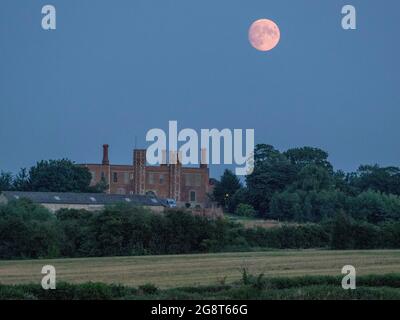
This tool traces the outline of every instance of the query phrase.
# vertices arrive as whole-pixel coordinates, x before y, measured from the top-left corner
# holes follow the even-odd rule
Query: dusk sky
[[[400,0],[331,1],[291,0],[133,0],[72,0],[30,1],[0,0],[0,170],[16,172],[22,167],[29,167],[41,159],[69,158],[79,163],[101,162],[101,144],[110,144],[110,162],[117,164],[130,164],[136,136],[138,147],[146,147],[145,134],[152,128],[168,129],[168,120],[177,120],[179,129],[224,128],[255,128],[256,143],[270,143],[280,150],[305,145],[319,147],[329,152],[331,161],[337,169],[354,170],[361,164],[400,165],[400,42]],[[277,47],[267,53],[255,50],[248,41],[248,29],[253,21],[262,18],[272,19],[280,27],[281,39]],[[57,8],[57,30],[45,32],[41,27],[41,7],[50,3]],[[357,30],[343,30],[341,26],[341,7],[350,3],[357,8]],[[218,178],[225,166],[211,166],[211,175]]]

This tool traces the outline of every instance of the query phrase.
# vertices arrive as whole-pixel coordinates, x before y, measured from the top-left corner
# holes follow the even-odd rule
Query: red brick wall
[[[154,166],[146,166],[146,191],[151,191],[155,192],[158,197],[165,198],[169,198],[169,189],[170,179],[169,170],[168,166],[162,166],[158,167]]]
[[[203,165],[197,168],[189,167],[183,167],[179,164],[173,165],[147,166],[145,156],[146,150],[134,150],[133,165],[124,165],[82,164],[91,172],[93,177],[91,185],[94,185],[100,182],[103,173],[107,183],[109,184],[109,193],[114,194],[120,193],[124,194],[135,193],[143,194],[149,191],[153,191],[159,198],[173,198],[183,205],[189,201],[193,206],[199,205],[203,207],[210,203],[207,194],[212,192],[212,187],[209,183],[209,170],[207,166]],[[191,202],[190,195],[191,191],[195,192],[195,201]]]

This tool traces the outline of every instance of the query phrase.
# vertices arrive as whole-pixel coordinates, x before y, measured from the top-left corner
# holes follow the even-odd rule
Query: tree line
[[[91,192],[96,193],[103,192],[109,187],[103,178],[96,186],[90,186],[91,180],[91,174],[88,168],[77,165],[69,159],[61,159],[59,160],[47,160],[40,161],[29,169],[23,168],[15,175],[9,172],[0,171],[0,191],[25,191],[48,192]]]
[[[356,172],[345,173],[340,170],[335,170],[328,160],[328,153],[320,149],[311,147],[295,148],[282,152],[269,145],[261,144],[256,146],[255,153],[255,165],[254,172],[246,178],[245,187],[231,171],[226,170],[214,189],[213,197],[227,212],[241,214],[253,214],[259,217],[286,221],[307,222],[319,222],[333,217],[341,211],[354,219],[375,224],[386,221],[400,221],[400,167],[381,167],[377,165],[361,165]]]
[[[400,248],[400,222],[387,222],[377,225],[357,221],[344,214],[338,214],[335,218],[320,224],[291,224],[273,228],[247,228],[226,218],[212,219],[196,215],[180,210],[171,210],[163,214],[156,214],[144,208],[124,205],[112,206],[97,212],[90,212],[85,210],[63,209],[53,214],[42,206],[33,203],[26,199],[20,199],[0,206],[0,259],[49,258],[74,257],[117,256],[219,252],[262,250],[271,248],[280,249],[320,248],[349,249]]]
[[[212,198],[222,206],[226,212],[284,221],[305,222],[320,222],[334,217],[341,212],[357,220],[375,224],[387,221],[398,221],[400,217],[400,167],[382,167],[375,165],[361,165],[357,171],[348,173],[334,169],[328,158],[328,153],[321,149],[309,147],[294,148],[281,152],[270,145],[260,144],[255,147],[253,173],[246,177],[244,186],[231,171],[226,170],[215,186]],[[88,169],[78,165],[67,159],[40,161],[29,169],[22,168],[17,175],[0,171],[0,191],[7,190],[57,192],[104,192],[108,186],[104,179],[95,186],[90,186],[91,175]]]

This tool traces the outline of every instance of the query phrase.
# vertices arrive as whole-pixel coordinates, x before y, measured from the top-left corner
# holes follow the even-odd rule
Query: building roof
[[[3,191],[2,193],[8,201],[21,199],[22,198],[26,198],[35,203],[48,204],[70,204],[93,205],[111,205],[121,203],[145,206],[164,206],[160,199],[144,195],[122,195],[98,193],[69,193],[47,192],[32,192],[10,191]]]

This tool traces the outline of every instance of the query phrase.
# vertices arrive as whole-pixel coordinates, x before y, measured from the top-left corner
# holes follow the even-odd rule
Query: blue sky
[[[169,120],[178,120],[179,128],[255,128],[256,143],[269,143],[282,150],[292,147],[308,145],[322,148],[329,152],[332,163],[337,169],[354,170],[359,164],[376,163],[399,166],[400,156],[399,136],[400,102],[399,78],[400,70],[399,18],[400,2],[395,0],[342,1],[280,0],[134,0],[74,0],[30,1],[1,0],[0,9],[0,169],[13,171],[30,166],[38,160],[67,157],[77,162],[100,162],[102,143],[110,143],[110,160],[114,163],[131,163],[135,137],[140,147],[145,147],[145,134],[151,127],[167,129]],[[281,41],[275,49],[267,53],[257,51],[248,43],[247,32],[252,22],[260,17],[274,20],[281,29]],[[57,31],[41,30],[41,7],[51,3],[57,8]],[[341,27],[341,7],[352,3],[357,9],[357,31],[344,31]],[[211,174],[218,177],[224,166],[212,166]]]

